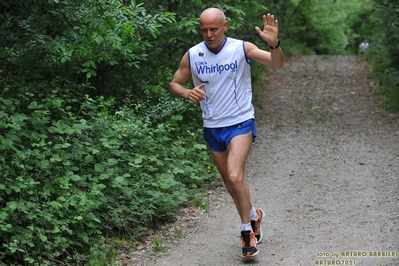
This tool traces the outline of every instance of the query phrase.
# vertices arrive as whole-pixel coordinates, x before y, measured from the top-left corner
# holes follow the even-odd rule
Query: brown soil
[[[259,245],[260,253],[255,260],[245,261],[240,257],[239,218],[232,201],[222,185],[210,189],[208,194],[210,213],[198,208],[183,209],[176,223],[166,225],[158,232],[149,232],[149,236],[133,251],[120,250],[117,263],[121,265],[271,265],[334,265],[399,266],[399,117],[377,107],[382,99],[374,95],[378,84],[370,77],[371,67],[357,56],[298,56],[287,60],[283,69],[268,70],[264,80],[266,89],[260,93],[256,114],[258,136],[247,164],[246,179],[250,187],[253,204],[262,208],[269,215],[263,228],[265,235],[263,243]],[[154,251],[154,239],[163,239],[164,251]]]

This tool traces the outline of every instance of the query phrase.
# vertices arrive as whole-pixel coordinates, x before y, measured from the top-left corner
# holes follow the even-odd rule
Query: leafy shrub
[[[95,100],[85,95],[79,110],[73,111],[77,104],[74,100],[53,93],[40,100],[34,95],[21,95],[17,98],[0,98],[0,150],[3,155],[0,160],[0,169],[2,176],[0,183],[0,261],[8,264],[21,263],[45,265],[58,260],[71,260],[92,245],[103,242],[106,235],[112,231],[136,233],[163,221],[176,214],[179,205],[187,202],[191,196],[190,189],[198,187],[212,176],[207,167],[210,163],[207,148],[201,141],[201,135],[196,122],[192,122],[192,130],[181,131],[181,124],[187,119],[182,115],[171,115],[171,113],[184,113],[184,102],[174,99],[146,108],[146,113],[141,112],[139,104],[134,108],[121,107],[115,112],[114,100],[101,97]],[[160,121],[152,121],[160,109],[168,110]]]
[[[383,67],[379,66],[375,66],[376,70],[376,75],[379,81],[380,85],[379,89],[377,93],[385,95],[386,97],[381,106],[385,108],[389,109],[393,111],[399,112],[399,70],[391,67],[391,68],[387,66]]]
[[[385,22],[378,20],[376,24],[376,27],[381,30],[376,31],[376,41],[371,46],[370,52],[366,58],[370,60],[373,64],[375,74],[380,83],[380,87],[378,93],[384,94],[387,99],[383,102],[382,107],[389,109],[393,111],[399,112],[399,51],[398,47],[399,36],[398,32],[399,26],[399,3],[394,1],[382,0],[377,0],[376,3],[377,4],[372,17],[382,17],[386,18]]]

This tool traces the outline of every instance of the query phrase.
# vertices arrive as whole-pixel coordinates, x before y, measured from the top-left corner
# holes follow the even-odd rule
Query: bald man
[[[257,246],[262,240],[263,236],[261,225],[266,217],[264,211],[252,205],[249,188],[244,178],[245,166],[252,144],[257,136],[252,98],[250,64],[252,60],[264,65],[275,68],[283,68],[283,54],[278,37],[278,22],[272,14],[263,15],[263,30],[256,26],[255,29],[259,35],[267,44],[269,51],[262,50],[252,43],[228,37],[224,34],[228,27],[228,22],[222,10],[215,8],[208,8],[201,13],[200,20],[200,28],[204,41],[190,48],[184,55],[170,85],[170,91],[174,96],[186,99],[201,106],[203,122],[203,134],[212,155],[214,161],[227,189],[235,204],[241,220],[242,257],[247,258],[252,258],[260,252]],[[194,88],[183,87],[190,77],[193,79]]]

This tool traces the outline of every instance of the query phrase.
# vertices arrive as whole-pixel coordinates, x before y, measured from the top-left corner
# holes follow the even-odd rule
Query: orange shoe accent
[[[263,233],[261,229],[261,224],[264,220],[266,215],[265,214],[260,208],[255,208],[256,211],[259,219],[251,221],[252,228],[256,238],[257,244],[262,242],[263,237]]]

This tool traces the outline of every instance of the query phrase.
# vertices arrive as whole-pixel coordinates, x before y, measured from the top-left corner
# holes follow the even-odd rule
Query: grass
[[[162,236],[159,235],[155,236],[153,242],[154,246],[154,250],[157,251],[163,251],[168,248],[167,247],[163,242],[163,240]]]

